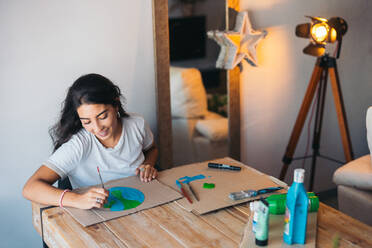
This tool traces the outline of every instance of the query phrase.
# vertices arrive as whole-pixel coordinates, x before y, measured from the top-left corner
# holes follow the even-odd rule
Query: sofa
[[[228,156],[228,120],[219,114],[208,110],[207,101],[207,94],[202,79],[200,71],[195,68],[188,68],[176,67],[170,66],[170,73],[171,111],[172,121],[173,163],[175,166],[180,165]]]
[[[365,223],[372,226],[372,170],[371,155],[367,154],[349,162],[336,170],[333,176],[333,182],[337,185],[338,199],[338,204],[339,210]],[[370,107],[367,112],[366,120],[367,134],[367,139],[370,152],[372,148],[372,107]]]

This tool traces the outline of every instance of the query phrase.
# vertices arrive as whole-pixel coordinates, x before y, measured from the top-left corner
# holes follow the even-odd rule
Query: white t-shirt
[[[138,166],[142,164],[145,158],[143,151],[149,149],[153,143],[153,135],[149,127],[145,121],[141,116],[131,113],[129,117],[122,118],[122,132],[119,140],[114,148],[107,148],[102,145],[95,135],[87,131],[83,127],[77,134],[73,135],[69,141],[65,143],[54,152],[44,164],[49,168],[56,172],[62,179],[68,176],[73,188],[77,188],[100,184],[100,180],[97,170],[97,165],[99,167],[103,181],[107,181],[135,175],[135,171]]]

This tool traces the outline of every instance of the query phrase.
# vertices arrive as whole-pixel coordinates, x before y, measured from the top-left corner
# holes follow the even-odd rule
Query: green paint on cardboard
[[[104,204],[104,208],[111,208],[112,206],[115,202],[114,200],[110,200],[108,203]]]
[[[109,189],[109,196],[107,200],[107,202],[104,206],[104,208],[108,208],[112,211],[117,211],[128,210],[134,208],[135,208],[141,204],[144,200],[144,194],[140,191],[136,189],[127,187],[114,187]]]
[[[203,186],[203,188],[210,189],[211,189],[215,188],[215,184],[213,183],[204,183]]]
[[[113,190],[112,193],[112,195],[118,199],[122,203],[125,208],[125,209],[129,209],[134,208],[141,204],[142,203],[136,200],[131,200],[125,199],[122,195],[121,191],[119,190]]]

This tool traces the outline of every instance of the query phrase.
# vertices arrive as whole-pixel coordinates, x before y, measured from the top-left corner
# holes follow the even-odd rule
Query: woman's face
[[[77,112],[80,119],[83,127],[89,132],[93,134],[101,141],[108,141],[114,138],[114,134],[122,133],[117,129],[120,128],[119,122],[117,116],[117,111],[118,113],[117,107],[113,107],[112,105],[108,104],[107,105],[103,104],[82,104],[77,108]]]

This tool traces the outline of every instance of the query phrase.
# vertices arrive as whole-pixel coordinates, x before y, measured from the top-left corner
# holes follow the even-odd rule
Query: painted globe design
[[[107,200],[107,202],[104,206],[104,208],[108,208],[112,211],[117,211],[128,210],[136,207],[143,203],[144,199],[145,198],[143,193],[137,189],[128,187],[114,187],[109,189],[109,196]]]

